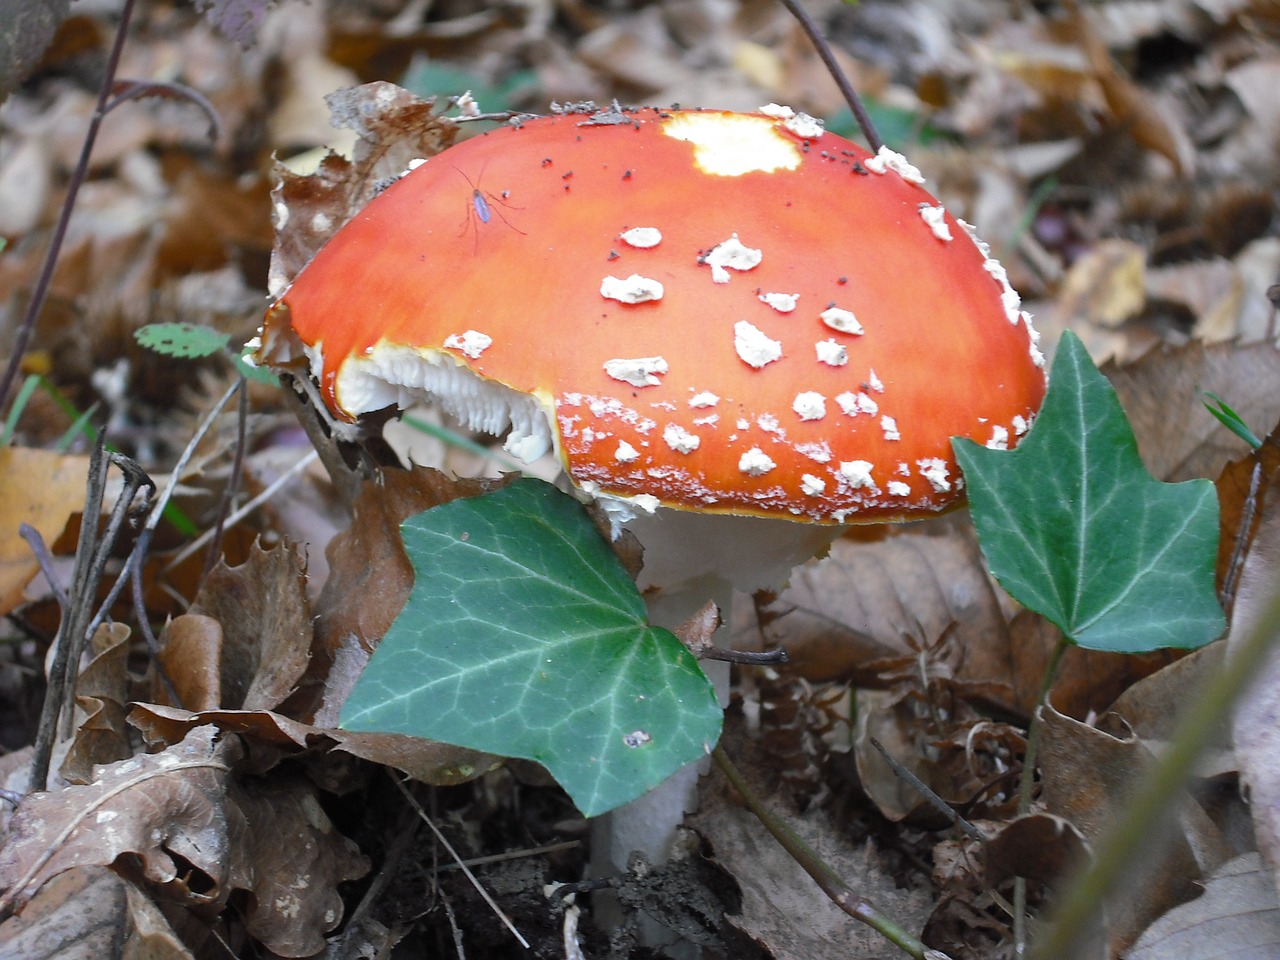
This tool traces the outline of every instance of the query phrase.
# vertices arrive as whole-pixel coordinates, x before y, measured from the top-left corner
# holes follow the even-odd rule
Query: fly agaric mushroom
[[[962,481],[949,441],[958,434],[993,447],[1012,446],[1028,428],[1045,392],[1043,364],[1028,317],[988,249],[921,187],[919,171],[890,150],[873,155],[783,107],[756,114],[646,109],[528,119],[471,139],[423,162],[381,193],[319,252],[268,312],[259,357],[274,364],[307,360],[327,407],[345,422],[382,408],[430,398],[468,427],[506,436],[505,449],[528,462],[553,449],[576,488],[640,534],[646,550],[645,585],[655,582],[654,567],[678,568],[661,581],[669,592],[695,582],[724,604],[726,583],[746,589],[772,586],[848,523],[911,519],[944,511],[962,499]],[[644,528],[672,526],[682,517],[709,527],[656,540]],[[690,608],[654,619],[674,626]]]

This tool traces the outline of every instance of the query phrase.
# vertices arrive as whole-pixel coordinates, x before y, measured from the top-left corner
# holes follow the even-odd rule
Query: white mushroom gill
[[[420,401],[433,401],[465,427],[497,436],[511,429],[503,448],[516,458],[530,464],[553,448],[549,407],[535,397],[479,376],[454,355],[381,342],[362,355],[348,359],[339,369],[334,390],[341,407],[356,416],[395,405],[405,409]],[[321,374],[323,361],[319,351],[308,351],[314,376]]]

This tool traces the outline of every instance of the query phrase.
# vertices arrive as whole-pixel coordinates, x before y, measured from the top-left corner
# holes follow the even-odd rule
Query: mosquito
[[[472,195],[466,209],[463,222],[459,230],[460,237],[469,229],[475,230],[474,243],[477,251],[481,226],[489,224],[495,213],[506,226],[523,236],[525,232],[514,226],[503,213],[501,208],[512,210],[524,209],[509,204],[510,190],[504,190],[497,194],[480,189],[465,172],[455,166],[454,168],[472,189]],[[484,174],[483,166],[478,177],[482,182]]]

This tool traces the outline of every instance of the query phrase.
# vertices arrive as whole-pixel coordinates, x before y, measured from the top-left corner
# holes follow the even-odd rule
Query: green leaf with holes
[[[416,580],[405,608],[375,652],[343,708],[339,725],[350,731],[398,733],[543,763],[586,815],[595,816],[638,797],[685,764],[706,755],[718,738],[723,716],[712,687],[690,653],[670,631],[648,625],[644,604],[629,576],[577,502],[542,481],[524,479],[482,497],[452,501],[406,520],[401,529]]]
[[[163,355],[187,359],[201,358],[225,351],[229,342],[229,336],[208,327],[182,322],[166,322],[146,325],[135,331],[134,337],[141,346]]]
[[[1086,648],[1119,652],[1141,652],[1168,647],[1195,649],[1218,637],[1226,624],[1215,594],[1214,577],[1218,537],[1218,504],[1213,484],[1206,479],[1170,484],[1152,479],[1141,462],[1133,433],[1113,389],[1093,364],[1079,338],[1068,332],[1059,344],[1044,405],[1030,434],[1012,451],[994,451],[958,438],[952,441],[967,482],[972,513],[991,572],[1015,599],[1054,622],[1072,642]]]

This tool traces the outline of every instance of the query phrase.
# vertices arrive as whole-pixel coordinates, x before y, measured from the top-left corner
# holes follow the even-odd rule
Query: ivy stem
[[[919,939],[909,933],[860,896],[800,837],[780,818],[766,807],[762,799],[749,787],[741,773],[719,744],[712,753],[714,760],[749,809],[831,900],[849,916],[873,928],[915,960],[938,956],[937,952],[930,952]]]
[[[1019,789],[1018,816],[1024,816],[1029,812],[1032,799],[1040,736],[1043,724],[1042,711],[1046,703],[1062,657],[1070,643],[1064,635],[1059,640],[1052,653],[1042,679],[1036,702],[1029,722],[1027,740]],[[1013,916],[1015,956],[1023,957],[1026,947],[1026,911],[1027,891],[1026,878],[1017,876],[1014,883]]]
[[[863,103],[835,58],[831,45],[822,34],[815,22],[800,4],[799,0],[781,0],[782,4],[798,22],[836,83],[860,128],[872,153],[877,153],[884,144],[879,136]]]

